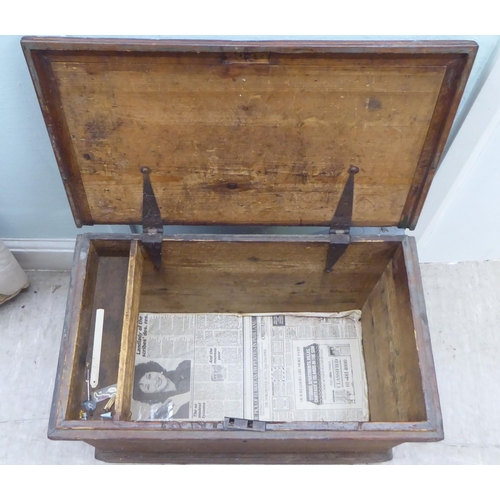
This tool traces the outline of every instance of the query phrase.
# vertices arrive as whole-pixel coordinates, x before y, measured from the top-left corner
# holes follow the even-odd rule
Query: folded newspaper
[[[231,417],[271,421],[368,421],[367,389],[361,339],[361,312],[357,310],[330,314],[308,313],[246,315],[224,314],[159,314],[143,313],[139,314],[132,407],[132,420],[170,420],[213,421]]]

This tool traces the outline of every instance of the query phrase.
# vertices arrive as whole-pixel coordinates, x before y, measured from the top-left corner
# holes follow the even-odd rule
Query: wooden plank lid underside
[[[141,224],[142,215],[142,165],[151,168],[151,180],[165,224],[329,225],[352,165],[360,167],[355,179],[353,226],[415,226],[456,112],[478,46],[473,42],[295,42],[224,42],[25,38],[22,42],[77,225],[88,224]]]

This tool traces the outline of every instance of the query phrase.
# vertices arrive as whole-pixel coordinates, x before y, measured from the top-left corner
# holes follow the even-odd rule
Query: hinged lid
[[[350,165],[360,168],[355,183],[352,225],[414,227],[441,155],[478,47],[474,42],[240,42],[101,39],[65,39],[23,38],[23,46],[77,225],[88,224],[140,224],[142,220],[143,180],[140,168],[147,166],[164,224],[329,225],[349,175]]]

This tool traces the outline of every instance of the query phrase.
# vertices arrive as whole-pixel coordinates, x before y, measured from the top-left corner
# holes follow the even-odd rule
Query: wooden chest
[[[438,164],[477,50],[474,42],[225,42],[24,38],[22,43],[77,226],[98,224],[143,225],[142,234],[82,234],[77,241],[49,430],[50,439],[82,440],[94,446],[99,460],[122,462],[215,463],[346,463],[390,460],[393,446],[403,443],[443,440],[443,428],[415,241],[403,231],[414,228]],[[268,422],[264,432],[226,430],[221,422],[131,421],[130,411],[138,312],[334,312],[361,309],[370,420],[366,422]],[[113,418],[81,420],[82,401],[86,400],[86,366],[93,344],[96,309],[105,308],[100,385],[118,384]],[[182,226],[177,233],[163,233],[163,225]],[[186,231],[192,226],[206,226],[205,231]]]

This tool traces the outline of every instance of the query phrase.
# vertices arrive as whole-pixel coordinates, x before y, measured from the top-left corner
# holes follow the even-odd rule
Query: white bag
[[[29,284],[28,279],[26,274],[5,244],[0,239],[0,304],[14,297],[23,289],[27,288]]]

